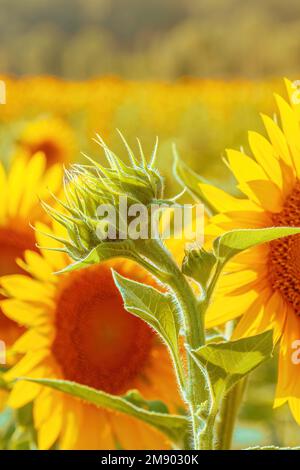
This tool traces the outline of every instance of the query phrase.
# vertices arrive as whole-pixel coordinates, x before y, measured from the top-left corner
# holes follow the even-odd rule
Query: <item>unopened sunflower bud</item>
[[[210,277],[212,271],[216,263],[216,258],[214,254],[209,252],[202,248],[192,246],[186,250],[184,259],[183,260],[182,269],[183,273],[190,277],[200,284],[204,289]]]
[[[153,167],[157,150],[157,141],[150,162],[146,161],[140,144],[140,159],[136,158],[124,138],[121,136],[130,159],[130,165],[126,164],[109,149],[100,138],[98,142],[104,150],[109,165],[108,169],[88,157],[89,165],[74,164],[70,170],[66,170],[64,179],[65,201],[55,200],[64,209],[59,211],[43,203],[44,207],[54,219],[65,227],[68,233],[68,240],[64,239],[57,240],[64,244],[64,249],[73,259],[78,260],[88,257],[90,253],[104,243],[115,243],[115,250],[120,241],[150,238],[151,229],[153,208],[161,205],[163,198],[163,180],[157,170]]]

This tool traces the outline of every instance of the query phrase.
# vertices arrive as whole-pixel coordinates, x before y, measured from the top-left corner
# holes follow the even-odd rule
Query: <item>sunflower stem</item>
[[[184,327],[186,340],[187,376],[186,387],[182,392],[184,400],[188,402],[193,431],[193,448],[198,450],[201,449],[201,431],[203,427],[203,420],[199,417],[198,412],[205,399],[205,382],[202,374],[189,353],[190,350],[196,349],[205,344],[205,335],[203,317],[199,311],[199,303],[189,283],[173,259],[172,256],[159,240],[148,240],[143,247],[143,255],[149,259],[155,266],[154,275],[157,275],[157,267],[168,273],[168,277],[167,284],[176,297],[182,316]]]

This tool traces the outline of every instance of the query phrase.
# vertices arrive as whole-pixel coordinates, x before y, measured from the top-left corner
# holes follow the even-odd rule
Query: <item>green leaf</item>
[[[127,311],[140,318],[150,325],[161,337],[168,347],[176,366],[177,371],[181,374],[181,367],[179,355],[179,347],[178,342],[180,325],[175,300],[171,294],[160,292],[154,288],[128,279],[113,271],[114,280],[121,294],[124,301],[124,306]]]
[[[182,186],[187,188],[190,193],[195,199],[196,201],[204,203],[207,208],[211,214],[215,214],[217,211],[211,203],[205,196],[202,192],[200,188],[200,184],[208,184],[208,181],[203,178],[195,172],[179,158],[176,148],[173,148],[174,160],[173,171],[175,176],[178,181]]]
[[[226,338],[223,333],[216,328],[211,328],[206,330],[206,343],[216,343],[223,342],[227,339]]]
[[[90,251],[88,255],[84,258],[77,261],[69,265],[60,271],[56,272],[56,274],[60,274],[80,269],[85,268],[91,265],[95,264],[114,258],[119,257],[123,257],[128,258],[133,260],[137,260],[134,251],[133,240],[123,240],[125,241],[106,242],[102,242],[96,247]]]
[[[115,396],[99,390],[94,389],[84,385],[69,381],[49,379],[33,379],[24,377],[18,380],[25,380],[46,386],[84,400],[97,406],[127,414],[140,420],[154,427],[169,437],[174,442],[178,443],[182,441],[186,434],[188,429],[188,420],[185,416],[173,415],[166,413],[160,413],[148,410],[136,405],[128,396]]]
[[[169,413],[168,407],[167,407],[165,403],[159,400],[145,400],[142,396],[138,390],[131,390],[125,394],[123,398],[137,406],[147,410],[162,413]]]
[[[220,402],[222,399],[232,387],[236,383],[256,368],[263,362],[272,357],[273,346],[272,331],[270,330],[258,335],[234,341],[213,343],[210,343],[195,350],[190,353],[195,361],[199,366],[201,371],[206,370],[208,377],[214,401]]]
[[[233,230],[225,233],[219,237],[214,242],[214,251],[217,257],[224,262],[228,260],[235,255],[249,248],[284,237],[300,233],[300,228],[296,227],[268,227],[270,228],[254,229],[243,229]]]

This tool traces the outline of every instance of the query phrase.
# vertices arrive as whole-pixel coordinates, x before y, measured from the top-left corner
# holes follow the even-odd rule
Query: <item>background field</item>
[[[102,74],[110,74],[137,79],[172,79],[186,75],[210,78],[238,77],[259,78],[265,76],[298,75],[300,43],[299,35],[300,16],[300,3],[296,0],[270,0],[245,2],[241,0],[27,0],[23,3],[18,0],[0,0],[0,70],[7,73],[24,74],[53,74],[72,79],[85,79]]]

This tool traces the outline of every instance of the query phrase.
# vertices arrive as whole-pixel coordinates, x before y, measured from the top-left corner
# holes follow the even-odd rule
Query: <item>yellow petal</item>
[[[35,205],[39,204],[37,192],[46,164],[46,159],[43,153],[39,152],[31,158],[27,164],[26,171],[26,176],[23,191],[22,198],[20,202],[19,216],[24,218],[28,215],[31,208]]]
[[[256,210],[258,211],[227,211],[224,213],[211,217],[210,222],[214,224],[222,227],[227,230],[238,228],[253,228],[266,227],[272,225],[272,221],[266,212]]]
[[[274,213],[278,213],[282,211],[284,201],[283,196],[277,185],[271,181],[255,180],[257,181],[248,181],[247,185],[250,191],[249,197],[255,198],[263,208],[267,211]]]
[[[298,425],[300,425],[300,397],[296,398],[293,397],[288,400],[288,401],[291,412],[294,418]]]
[[[7,371],[4,375],[4,379],[9,382],[19,377],[24,376],[28,376],[34,368],[42,362],[49,354],[49,350],[40,350],[38,351],[30,352],[26,354],[23,358],[18,361],[17,364]]]
[[[141,448],[140,435],[139,431],[137,428],[136,423],[133,419],[129,417],[116,414],[111,414],[110,420],[110,424],[114,433],[116,437],[116,441],[119,442],[122,447],[127,450],[136,450]]]
[[[44,326],[37,329],[31,329],[26,332],[16,341],[12,347],[12,350],[17,352],[24,353],[29,351],[33,351],[39,349],[44,349],[48,347],[51,343],[54,338],[55,333],[53,328],[49,325]]]
[[[82,413],[82,418],[81,425],[74,448],[78,450],[101,450],[116,449],[116,444],[112,435],[112,431],[109,419],[107,417],[109,413],[102,409],[98,409],[89,405],[84,405]],[[98,429],[99,433],[91,433],[90,429]]]
[[[38,194],[41,199],[45,200],[49,198],[49,192],[57,194],[59,190],[62,190],[63,173],[61,164],[54,164],[51,168],[47,170],[42,181],[40,185]]]
[[[257,298],[259,294],[255,290],[251,290],[243,295],[238,296],[234,296],[229,298],[223,295],[215,298],[211,305],[208,309],[206,317],[206,327],[210,328],[224,323],[240,316],[248,309]]]
[[[233,259],[230,264],[230,269],[234,269],[235,266],[241,268],[241,264],[245,268],[244,264],[247,267],[251,266],[252,269],[256,269],[265,267],[267,268],[267,264],[269,259],[269,245],[259,245],[258,247],[252,248],[241,253],[237,255]]]
[[[34,403],[33,410],[33,415],[35,427],[38,429],[41,425],[41,424],[47,420],[56,402],[59,401],[59,394],[50,388],[44,387],[41,392],[36,399]]]
[[[63,418],[63,407],[61,399],[57,399],[57,395],[52,394],[53,398],[56,398],[56,400],[52,402],[51,407],[48,414],[46,419],[43,419],[38,427],[37,436],[38,434],[38,448],[41,450],[46,450],[50,449],[57,440],[60,434],[62,428]]]
[[[300,340],[300,323],[299,318],[291,308],[287,313],[284,331],[280,343],[279,353],[278,376],[276,391],[276,395],[275,406],[277,406],[291,398],[300,398],[299,364],[293,360],[293,355],[298,352],[295,348],[295,342]]]
[[[26,171],[26,157],[18,155],[15,159],[10,170],[8,178],[8,192],[9,196],[8,213],[10,217],[16,216],[18,212],[21,199],[26,178],[25,179]]]
[[[41,385],[33,383],[24,381],[18,381],[14,386],[10,393],[8,401],[8,405],[13,408],[19,408],[29,403],[34,400],[41,390]]]
[[[288,166],[292,167],[292,160],[287,142],[285,136],[282,131],[278,126],[269,116],[263,114],[261,115],[269,138],[271,142],[276,155],[278,159],[282,159]]]
[[[32,275],[34,277],[39,280],[43,281],[47,281],[56,282],[57,276],[53,275],[53,271],[51,267],[43,257],[39,254],[30,250],[26,250],[24,255],[26,264],[28,265],[28,270]]]
[[[40,325],[45,323],[47,312],[48,314],[48,307],[46,306],[36,304],[32,304],[21,301],[17,299],[6,299],[0,303],[2,310],[6,316],[16,322],[20,325],[23,325],[28,327]]]
[[[9,275],[1,277],[1,284],[3,288],[9,296],[25,301],[32,301],[39,302],[52,305],[51,300],[53,297],[55,291],[53,285],[49,283],[48,284],[44,283],[34,280],[27,276],[23,275],[15,274],[17,275]]]
[[[228,296],[234,289],[234,291],[242,286],[246,286],[247,289],[249,289],[253,283],[258,278],[258,274],[256,271],[248,269],[244,269],[237,272],[230,273],[226,273],[221,276],[217,289],[218,294],[224,293]]]
[[[238,151],[234,150],[226,150],[229,164],[232,171],[234,175],[238,182],[243,183],[253,180],[267,180],[267,176],[263,170],[253,159]]]
[[[225,212],[230,210],[234,211],[235,210],[248,210],[255,209],[255,206],[249,200],[245,199],[240,199],[233,196],[227,193],[221,189],[207,184],[199,184],[199,187],[204,196],[209,200],[217,211],[221,212]]]
[[[10,394],[8,405],[14,408],[19,408],[32,401],[36,398],[43,388],[42,385],[24,380],[18,380],[14,385]],[[53,370],[52,365],[49,360],[46,358],[30,371],[25,377],[32,378],[42,378],[46,377],[51,378],[53,375]],[[32,354],[37,355],[37,351]]]
[[[282,176],[280,166],[276,158],[274,150],[272,146],[264,137],[259,134],[255,132],[249,132],[248,136],[249,140],[249,144],[252,151],[257,162],[263,169],[268,177],[280,188],[282,188]]]
[[[235,339],[243,337],[252,336],[256,335],[268,330],[273,330],[273,335],[274,345],[279,340],[283,332],[286,315],[286,310],[281,295],[276,292],[273,293],[265,291],[265,298],[264,303],[260,300],[253,304],[251,308],[244,314],[234,332],[233,338]]]
[[[52,236],[53,234],[46,225],[38,222],[36,225],[36,236],[38,244],[41,248],[42,253],[44,257],[48,264],[52,267],[53,271],[58,271],[66,267],[68,261],[66,256],[64,253],[56,251],[44,249],[45,248],[57,248],[57,247],[61,248],[61,245],[56,241],[44,234],[49,232]]]
[[[300,175],[300,134],[299,123],[296,114],[284,99],[278,95],[275,95],[278,107],[280,111],[281,120],[284,133],[286,137],[288,145],[292,155],[292,159],[296,174],[299,179]]]
[[[60,440],[60,450],[71,450],[75,448],[76,443],[79,434],[81,430],[81,425],[83,416],[86,411],[83,404],[77,400],[65,396],[64,405],[64,418],[62,426],[62,430]],[[88,435],[92,440],[95,433],[90,431]],[[89,429],[97,429],[95,426]]]
[[[110,414],[110,420],[111,426],[118,441],[125,450],[163,450],[171,447],[164,436],[149,426],[125,415],[114,414]]]

